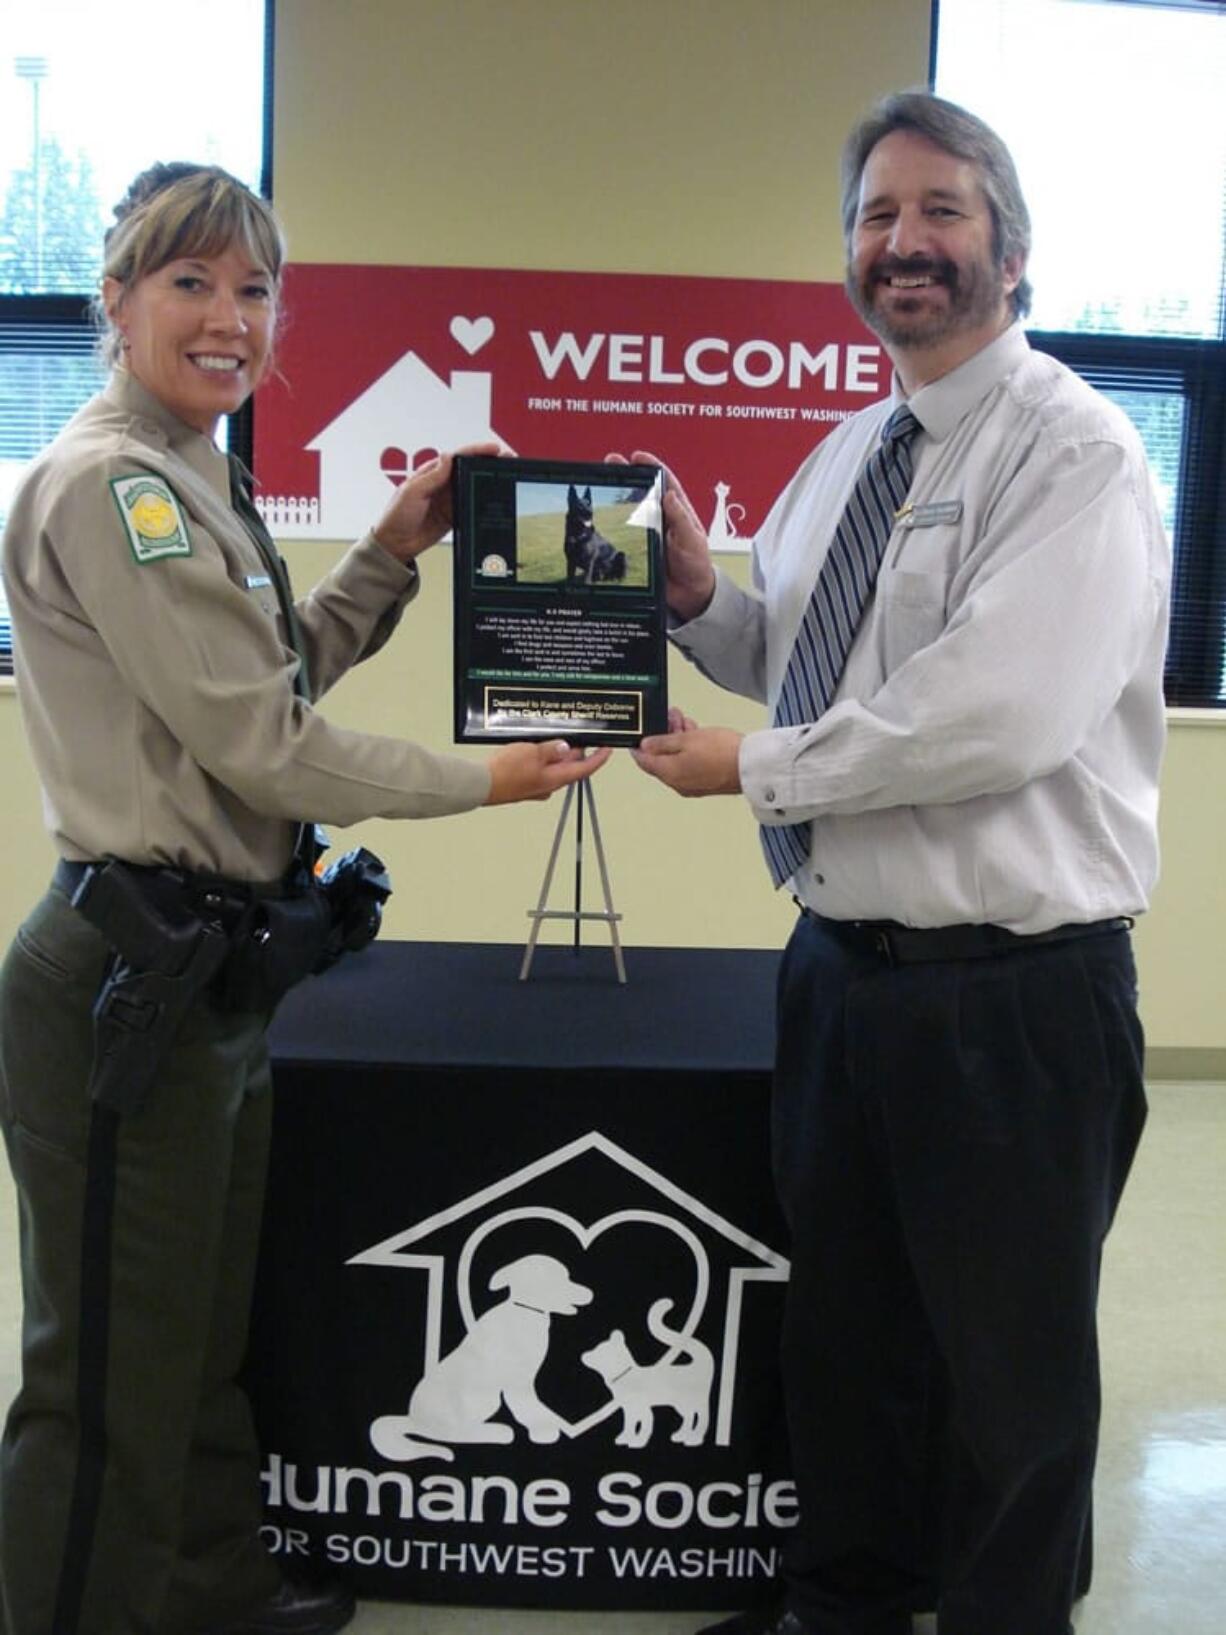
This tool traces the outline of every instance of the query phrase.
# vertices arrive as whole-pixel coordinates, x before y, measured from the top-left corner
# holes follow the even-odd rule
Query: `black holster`
[[[214,990],[218,1004],[225,1009],[259,1009],[271,1011],[289,989],[306,976],[324,971],[346,953],[364,948],[379,932],[383,905],[392,890],[383,862],[366,848],[355,848],[333,863],[318,877],[298,864],[283,896],[255,898],[235,928],[231,955],[219,974]]]
[[[315,882],[306,882],[300,894],[279,898],[259,899],[249,904],[233,933],[230,955],[213,985],[212,995],[221,1010],[272,1011],[289,989],[315,970],[323,954],[331,928],[331,916],[327,898]]]
[[[217,1009],[270,1014],[291,987],[308,975],[326,969],[345,953],[365,947],[377,933],[391,885],[381,860],[363,847],[344,855],[318,878],[299,860],[286,881],[271,889],[168,869],[141,867],[114,860],[88,866],[60,864],[75,908],[103,934],[114,953],[94,1004],[95,1054],[89,1086],[90,1096],[121,1113],[135,1112],[144,1104],[159,1066],[193,1002],[204,993]]]
[[[73,906],[102,933],[114,951],[93,1008],[95,1050],[89,1085],[90,1096],[121,1114],[134,1113],[144,1104],[165,1052],[194,1001],[218,972],[230,949],[230,939],[221,927],[191,915],[169,913],[170,903],[157,901],[138,872],[116,861],[87,869],[72,896]]]

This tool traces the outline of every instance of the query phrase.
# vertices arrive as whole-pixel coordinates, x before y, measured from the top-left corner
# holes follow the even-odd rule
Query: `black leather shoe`
[[[209,1635],[333,1635],[351,1621],[355,1612],[355,1599],[349,1590],[335,1583],[310,1584],[285,1581],[271,1597],[244,1615],[212,1631]]]
[[[716,1624],[704,1626],[696,1635],[808,1635],[808,1627],[791,1611],[777,1607],[754,1609],[740,1614]]]

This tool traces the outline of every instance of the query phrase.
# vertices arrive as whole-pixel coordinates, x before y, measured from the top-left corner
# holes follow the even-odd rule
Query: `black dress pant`
[[[937,1604],[940,1635],[1068,1635],[1079,1564],[1086,1549],[1100,1402],[1096,1312],[1101,1250],[1145,1121],[1141,1032],[1135,1008],[1135,973],[1127,931],[1035,946],[997,957],[893,966],[874,953],[850,949],[806,916],[798,924],[781,967],[774,1128],[774,1168],[794,1254],[782,1343],[783,1376],[801,1517],[786,1554],[791,1604],[818,1635],[906,1635],[910,1607]]]

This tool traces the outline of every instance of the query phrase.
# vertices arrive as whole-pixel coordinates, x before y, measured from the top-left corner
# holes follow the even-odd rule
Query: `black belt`
[[[802,914],[829,936],[858,953],[874,956],[891,965],[991,958],[1085,938],[1117,933],[1130,929],[1134,922],[1130,917],[1119,917],[1093,922],[1064,924],[1035,934],[1018,934],[996,925],[961,924],[934,928],[910,928],[891,921],[841,921],[823,917],[796,899]]]
[[[267,883],[241,881],[162,866],[128,864],[129,868],[156,880],[161,893],[178,891],[183,905],[230,930],[237,924],[250,904],[257,901],[277,900],[296,895],[302,890],[302,882],[291,879]],[[71,900],[89,871],[103,866],[101,862],[85,862],[59,859],[53,872],[52,884]]]

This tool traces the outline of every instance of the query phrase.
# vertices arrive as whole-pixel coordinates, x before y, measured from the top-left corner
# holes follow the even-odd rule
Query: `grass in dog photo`
[[[516,489],[516,539],[518,582],[619,585],[642,588],[650,584],[647,523],[641,514],[649,493],[618,486],[547,483],[522,483]]]

